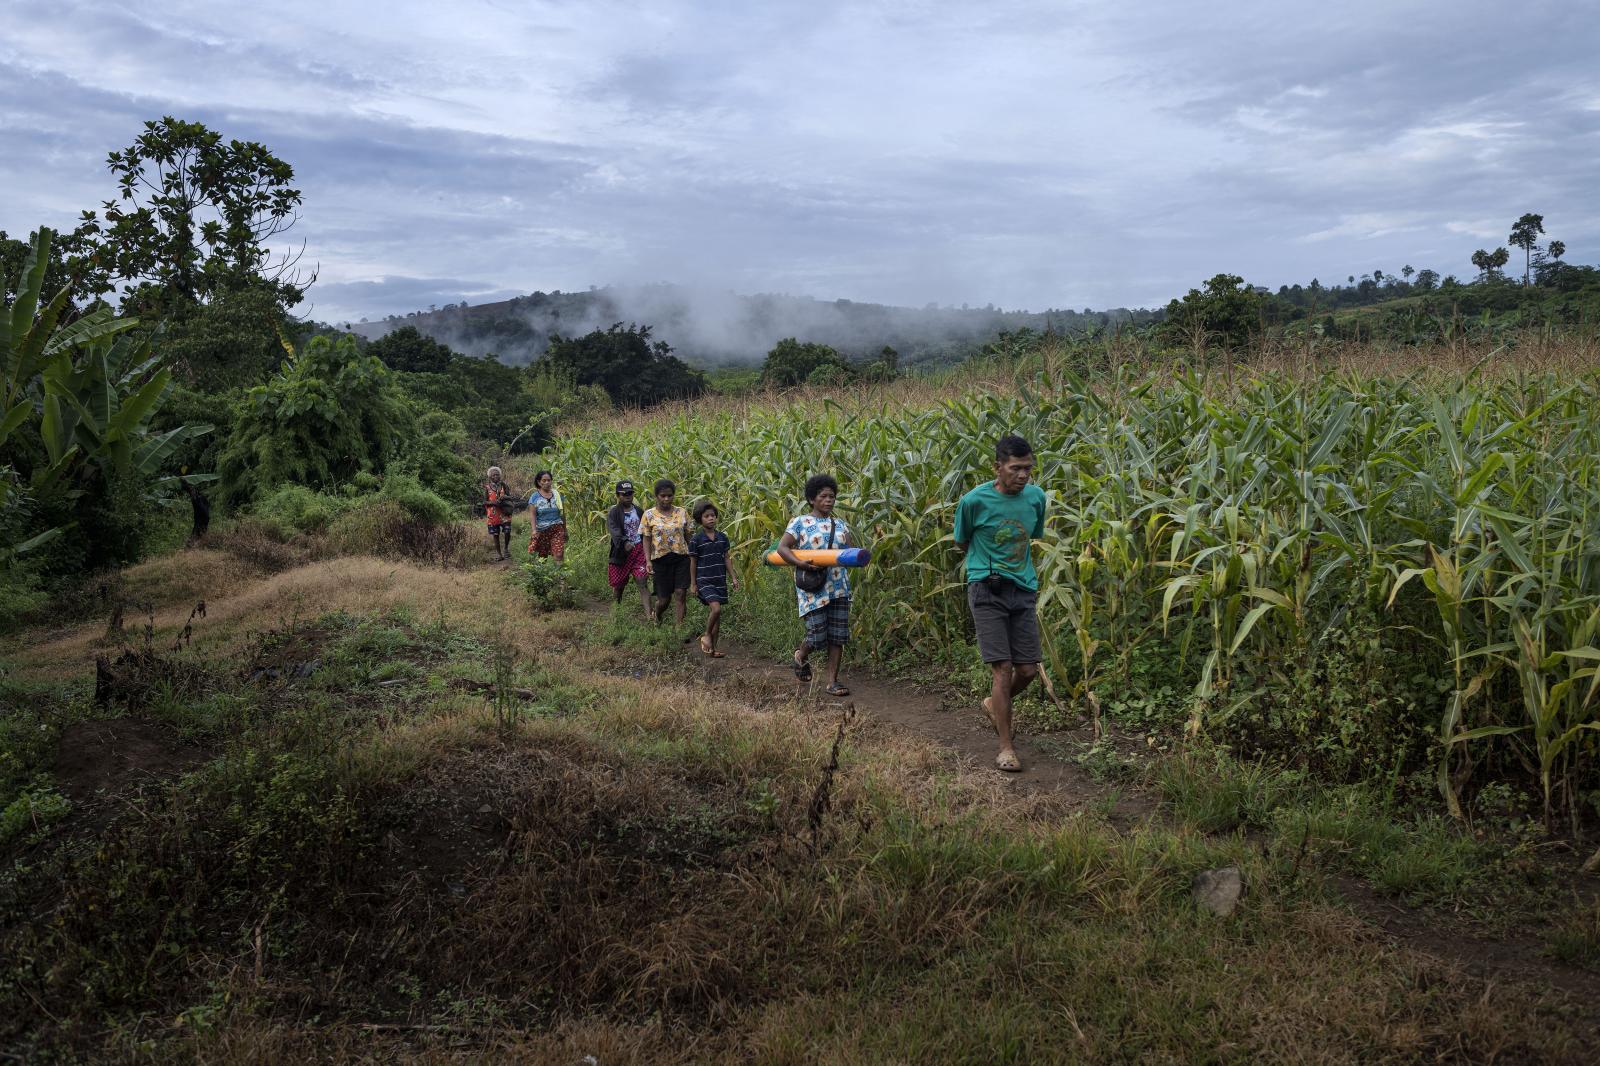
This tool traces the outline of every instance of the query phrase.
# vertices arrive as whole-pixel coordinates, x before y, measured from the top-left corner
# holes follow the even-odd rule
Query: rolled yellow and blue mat
[[[821,566],[858,567],[866,566],[871,560],[871,549],[850,547],[833,549],[793,549],[793,554],[803,562]],[[787,566],[791,565],[775,550],[770,550],[764,558],[768,565],[777,566]]]

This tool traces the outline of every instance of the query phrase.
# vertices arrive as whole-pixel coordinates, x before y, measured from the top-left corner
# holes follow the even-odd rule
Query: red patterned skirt
[[[563,555],[567,539],[567,532],[563,522],[541,531],[535,530],[529,544],[529,553],[544,558],[555,556],[559,558]]]
[[[631,546],[626,561],[623,565],[608,564],[608,582],[613,589],[624,587],[630,579],[642,579],[647,575],[642,541]]]

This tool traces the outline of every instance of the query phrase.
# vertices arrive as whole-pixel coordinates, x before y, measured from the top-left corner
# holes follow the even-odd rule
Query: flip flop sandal
[[[705,656],[709,657],[713,657],[714,653],[710,645],[708,638],[703,635],[699,639],[700,649]]]
[[[838,697],[849,696],[850,690],[842,684],[835,683],[826,687],[824,691],[828,695]]]
[[[1002,771],[1011,773],[1020,772],[1023,768],[1022,763],[1014,751],[1009,750],[998,753],[995,763],[997,769]]]
[[[812,668],[809,660],[803,661],[796,658],[792,658],[792,665],[796,678],[800,681],[810,681],[812,677]]]
[[[992,697],[986,697],[981,701],[981,706],[993,730],[998,734],[998,728],[993,718],[992,705]]]

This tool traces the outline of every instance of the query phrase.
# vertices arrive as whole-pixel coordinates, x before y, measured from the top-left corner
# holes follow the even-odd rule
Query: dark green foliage
[[[304,290],[282,265],[271,267],[266,243],[293,225],[302,194],[291,185],[294,169],[257,142],[229,141],[200,124],[168,117],[145,123],[145,130],[128,149],[110,154],[106,162],[118,182],[118,198],[103,202],[104,219],[89,211],[71,241],[84,272],[87,291],[101,294],[122,283],[129,286],[125,304],[146,314],[203,301],[224,290],[252,284],[267,284],[284,308],[298,303]]]
[[[478,497],[479,471],[469,459],[468,440],[461,422],[454,416],[442,410],[424,408],[417,415],[415,432],[404,444],[391,466],[390,482],[400,475],[410,476],[439,496],[456,503],[466,503]]]
[[[1204,283],[1204,290],[1191,289],[1181,300],[1173,300],[1167,306],[1160,334],[1167,343],[1202,351],[1214,345],[1233,351],[1247,346],[1253,336],[1261,332],[1266,305],[1266,294],[1246,284],[1240,275],[1217,274]]]
[[[664,342],[650,342],[651,327],[616,323],[604,330],[596,330],[575,339],[553,336],[545,359],[549,365],[571,375],[577,386],[598,385],[620,406],[649,406],[666,400],[687,398],[699,395],[706,389],[705,376],[670,354],[673,349]]]
[[[179,304],[167,312],[153,346],[164,355],[179,381],[199,391],[212,392],[259,383],[278,368],[286,357],[285,339],[294,340],[303,327],[284,316],[279,306],[280,294],[273,286],[259,281],[220,290],[206,303]]]
[[[378,356],[390,370],[417,373],[446,373],[458,356],[447,346],[419,333],[415,326],[407,325],[367,344],[367,354]]]
[[[853,369],[833,347],[817,343],[802,343],[791,337],[779,341],[767,354],[762,371],[763,381],[768,385],[784,387],[805,383],[816,384],[836,384],[849,381],[855,376]]]
[[[198,428],[211,427],[210,432],[186,438],[172,452],[167,468],[174,473],[215,473],[221,451],[230,438],[237,416],[237,407],[243,394],[238,390],[220,393],[203,392],[175,385],[169,392],[162,406],[151,419],[151,430],[158,433],[186,425]]]
[[[10,569],[19,554],[53,541],[67,545],[50,553],[34,573],[69,574],[88,566],[121,563],[136,558],[154,511],[149,498],[156,477],[170,463],[176,450],[202,431],[181,424],[158,434],[150,426],[170,387],[171,375],[161,356],[134,332],[137,320],[116,318],[108,308],[100,307],[67,324],[71,294],[64,288],[47,301],[41,299],[51,260],[54,234],[41,228],[19,274],[7,288],[14,294],[0,316],[0,519],[19,533],[0,547],[0,568]]]
[[[415,416],[386,367],[377,358],[360,353],[352,336],[335,340],[317,336],[265,384],[249,390],[239,409],[238,418],[218,464],[228,493],[233,500],[249,499],[280,484],[293,483],[331,492],[361,472],[381,474],[415,430]]]

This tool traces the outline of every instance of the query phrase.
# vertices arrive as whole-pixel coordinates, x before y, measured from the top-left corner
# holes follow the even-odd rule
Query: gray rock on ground
[[[1192,883],[1192,896],[1200,908],[1220,917],[1225,917],[1233,913],[1243,892],[1242,873],[1236,865],[1203,871],[1195,876]]]

